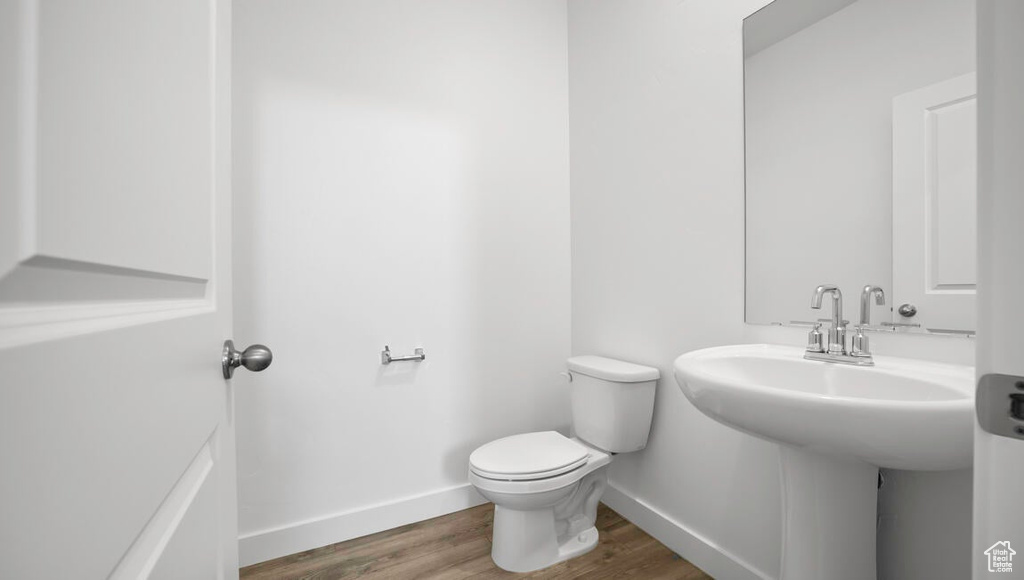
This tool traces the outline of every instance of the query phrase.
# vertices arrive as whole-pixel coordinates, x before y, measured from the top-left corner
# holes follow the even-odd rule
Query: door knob
[[[901,316],[909,318],[914,317],[917,313],[917,309],[915,305],[907,303],[900,305],[897,311]]]
[[[243,351],[236,350],[232,340],[226,340],[222,353],[222,363],[223,375],[226,380],[232,378],[235,367],[243,366],[250,371],[257,372],[264,370],[271,364],[273,357],[271,350],[266,346],[259,344],[255,344],[248,347]]]

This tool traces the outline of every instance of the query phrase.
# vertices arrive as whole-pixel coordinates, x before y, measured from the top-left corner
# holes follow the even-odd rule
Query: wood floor
[[[615,578],[697,580],[712,580],[707,575],[604,505],[600,505],[596,525],[600,532],[599,545],[590,553],[534,573],[514,574],[498,569],[490,558],[493,505],[485,504],[471,509],[243,568],[241,579],[313,579],[322,580],[348,578],[400,580],[411,579],[470,579],[518,578],[564,580],[582,578],[598,580]]]

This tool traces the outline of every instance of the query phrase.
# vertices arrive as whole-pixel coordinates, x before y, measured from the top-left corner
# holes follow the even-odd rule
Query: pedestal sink
[[[781,580],[875,580],[875,545],[878,467],[929,471],[968,468],[972,462],[973,440],[974,372],[968,367],[876,356],[874,367],[859,367],[804,360],[802,348],[771,345],[742,345],[704,349],[681,355],[675,362],[675,376],[685,396],[706,415],[737,430],[780,444],[783,514]]]

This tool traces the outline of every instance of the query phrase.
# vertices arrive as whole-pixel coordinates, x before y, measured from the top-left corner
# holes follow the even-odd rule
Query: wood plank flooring
[[[523,578],[552,580],[633,578],[639,580],[713,580],[709,576],[604,505],[600,504],[596,525],[600,532],[599,545],[589,553],[540,571],[524,574],[516,574],[497,569],[490,557],[493,504],[485,504],[474,508],[243,568],[240,573],[242,579],[255,580],[321,580],[355,578],[366,580],[442,579],[446,580]]]

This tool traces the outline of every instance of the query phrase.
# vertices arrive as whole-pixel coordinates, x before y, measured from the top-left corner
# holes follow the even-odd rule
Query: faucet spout
[[[832,308],[831,327],[828,333],[828,343],[827,352],[831,355],[846,355],[846,322],[843,318],[842,301],[842,293],[836,285],[828,284],[817,286],[810,306],[814,309],[821,309],[823,297],[828,294],[832,296]]]
[[[824,285],[819,285],[816,289],[812,298],[811,308],[816,309],[821,309],[823,297],[827,294],[832,295],[832,327],[836,328],[842,325],[843,318],[842,307],[842,294],[840,290],[836,285],[828,284]]]
[[[859,322],[860,326],[866,326],[870,324],[870,297],[874,295],[876,305],[885,305],[885,294],[883,288],[876,286],[868,285],[863,288],[861,295],[861,302],[860,306],[861,310]]]

